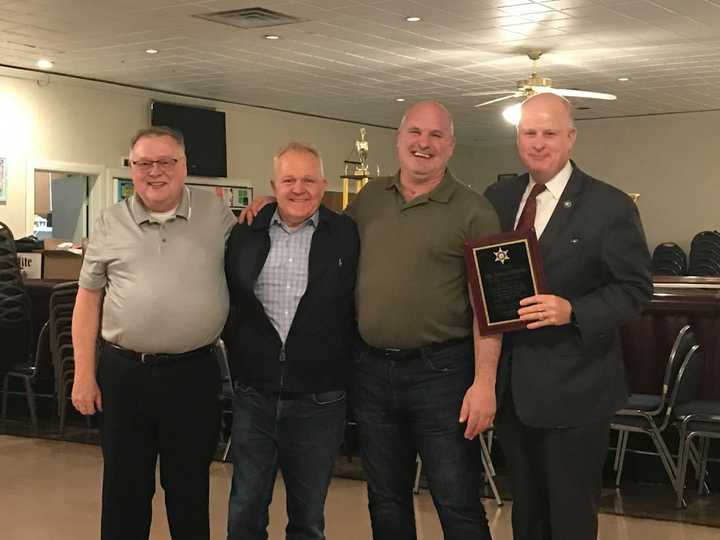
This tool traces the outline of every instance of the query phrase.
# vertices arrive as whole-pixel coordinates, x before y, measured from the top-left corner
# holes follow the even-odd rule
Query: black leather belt
[[[139,362],[143,364],[149,364],[156,365],[192,359],[192,358],[208,354],[214,351],[215,345],[211,344],[189,351],[182,353],[140,353],[114,344],[109,342],[104,342],[104,346],[108,347],[118,354],[125,357]]]
[[[419,347],[406,349],[388,348],[378,348],[367,345],[367,346],[373,354],[384,357],[390,360],[407,360],[420,357],[424,354],[432,354],[450,348],[473,342],[471,337],[464,337],[462,338],[455,338],[442,342]]]

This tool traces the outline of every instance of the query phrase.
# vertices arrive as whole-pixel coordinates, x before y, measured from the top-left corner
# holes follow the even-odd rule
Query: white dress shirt
[[[572,166],[569,160],[565,165],[551,180],[546,183],[546,189],[537,196],[537,208],[534,225],[537,238],[540,238],[548,223],[572,174]],[[530,179],[519,205],[515,220],[515,227],[516,227],[528,197],[533,187],[536,183],[530,174]]]

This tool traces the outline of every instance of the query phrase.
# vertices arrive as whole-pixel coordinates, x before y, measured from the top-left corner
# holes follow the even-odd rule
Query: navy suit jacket
[[[498,404],[504,391],[510,384],[518,417],[526,425],[537,427],[571,427],[607,420],[626,403],[627,394],[621,348],[620,327],[640,313],[652,295],[651,260],[636,205],[625,193],[584,173],[573,163],[572,175],[539,241],[540,251],[549,293],[565,298],[572,306],[575,323],[506,333],[504,337],[502,358],[498,374]],[[504,231],[512,231],[521,199],[530,177],[525,174],[517,178],[498,182],[487,188],[485,194],[495,207]]]

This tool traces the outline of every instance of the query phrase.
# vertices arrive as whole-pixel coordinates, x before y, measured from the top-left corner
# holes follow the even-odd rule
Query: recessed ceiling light
[[[40,69],[47,70],[51,69],[54,67],[54,63],[52,61],[45,59],[41,59],[37,61],[37,65]]]
[[[621,82],[626,82],[630,80],[630,78],[628,77],[620,77],[616,79]]]
[[[156,49],[155,49],[150,48],[145,50],[146,53],[149,54],[154,55],[152,54],[157,54],[159,51]]]
[[[276,40],[280,39],[280,35],[268,34],[263,36],[265,37],[264,38],[268,40]]]
[[[414,16],[409,16],[405,17],[405,19],[406,22],[418,22],[422,20],[420,17]]]
[[[396,98],[395,101],[400,102],[404,102],[405,100],[405,98]]]

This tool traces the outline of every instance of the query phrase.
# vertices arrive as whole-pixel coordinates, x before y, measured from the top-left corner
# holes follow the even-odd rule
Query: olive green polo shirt
[[[224,270],[225,241],[236,221],[226,204],[212,193],[187,187],[174,216],[163,223],[152,217],[136,195],[104,210],[96,222],[87,248],[79,281],[80,287],[93,290],[105,289],[101,329],[103,339],[134,351],[153,353],[181,353],[213,343],[220,335],[228,313],[229,301]]]
[[[459,182],[447,171],[443,180],[429,193],[407,202],[400,193],[399,175],[373,180],[360,192],[347,210],[358,226],[361,244],[356,290],[359,331],[364,340],[371,346],[385,348],[412,348],[472,335],[472,311],[469,303],[464,248],[464,242],[500,232],[499,222],[495,211],[487,199]]]

